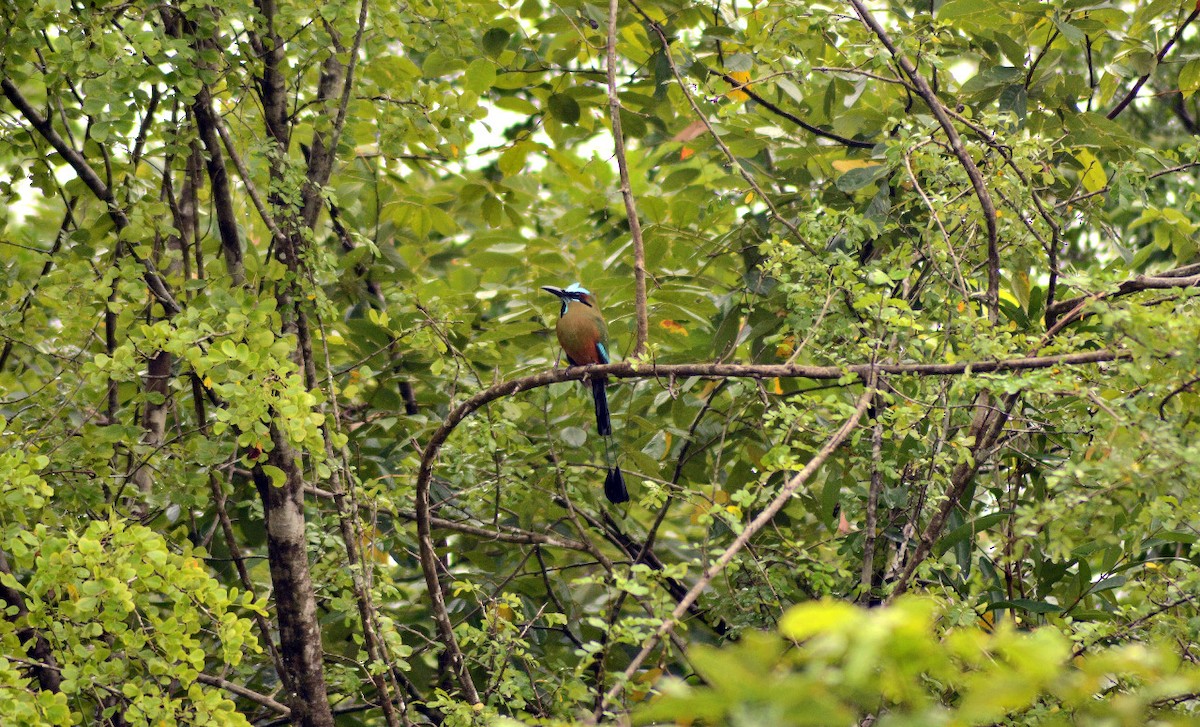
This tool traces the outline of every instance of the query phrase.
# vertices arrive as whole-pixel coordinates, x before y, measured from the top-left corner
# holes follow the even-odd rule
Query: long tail
[[[625,484],[623,476],[619,467],[614,465],[608,469],[606,476],[604,487],[605,494],[607,499],[614,504],[618,504],[626,502],[630,499]]]
[[[611,437],[605,437],[605,458],[608,467],[604,485],[605,496],[611,503],[618,504],[626,502],[630,499],[620,467],[616,463],[614,454],[611,447],[612,443]]]
[[[592,378],[591,382],[598,432],[602,436],[610,436],[612,432],[610,416],[606,392],[606,379],[602,377]]]

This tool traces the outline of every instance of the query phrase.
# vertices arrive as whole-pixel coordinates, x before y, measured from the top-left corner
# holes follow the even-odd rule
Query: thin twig
[[[731,91],[737,91],[745,94],[765,109],[789,121],[816,136],[828,139],[850,148],[861,149],[871,149],[875,147],[875,143],[848,138],[819,128],[811,124],[764,98],[749,87],[756,82],[761,83],[764,79],[756,79],[752,81],[739,81],[726,73],[709,70],[732,86]]]
[[[196,682],[220,688],[267,708],[282,716],[290,716],[291,712],[290,708],[267,695],[256,692],[234,682],[215,676],[199,672],[196,676]]]
[[[878,505],[882,487],[882,424],[876,411],[872,429],[871,471],[866,514],[865,513],[863,558],[861,576],[861,597],[866,603],[871,603],[875,570],[874,561],[878,523]],[[880,403],[877,397],[876,406]]]

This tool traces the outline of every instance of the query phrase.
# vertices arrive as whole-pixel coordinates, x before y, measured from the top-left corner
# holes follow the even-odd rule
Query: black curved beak
[[[563,298],[566,294],[564,290],[556,287],[550,286],[542,286],[541,289],[545,291],[555,295],[560,298]]]

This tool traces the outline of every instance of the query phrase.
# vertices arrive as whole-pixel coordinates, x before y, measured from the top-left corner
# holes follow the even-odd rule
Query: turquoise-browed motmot
[[[581,366],[610,363],[607,327],[594,295],[577,282],[564,289],[548,286],[541,288],[561,299],[561,308],[556,327],[557,338],[571,366]],[[610,445],[612,430],[607,398],[605,376],[592,376],[590,380],[598,433],[604,437],[609,467],[605,483],[605,496],[613,503],[626,502],[629,498],[620,469],[612,463]]]

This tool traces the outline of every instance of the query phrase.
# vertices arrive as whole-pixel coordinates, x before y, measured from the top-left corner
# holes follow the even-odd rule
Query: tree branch
[[[290,708],[267,695],[251,690],[241,685],[216,676],[203,673],[198,673],[195,679],[200,683],[220,688],[242,697],[267,708],[278,714],[285,716],[290,716],[291,712]]]
[[[1172,36],[1156,55],[1157,62],[1155,67],[1162,62],[1170,50],[1178,41],[1187,27],[1200,15],[1200,5],[1197,6],[1180,25]],[[1138,78],[1138,79],[1127,93],[1121,100],[1106,116],[1110,120],[1115,119],[1135,98],[1154,70]]]
[[[789,121],[816,136],[828,139],[850,148],[861,149],[874,149],[875,143],[851,139],[816,127],[764,98],[750,88],[751,81],[742,82],[722,72],[714,71],[710,69],[709,73],[717,75],[732,86],[732,90],[744,93],[765,109]]]
[[[347,63],[344,67],[333,52],[324,64],[318,90],[318,102],[322,102],[331,96],[340,83],[340,99],[332,130],[327,141],[322,134],[315,132],[308,161],[307,181],[303,189],[302,220],[305,227],[313,228],[321,209],[322,191],[330,178],[338,144],[347,116],[358,56],[366,24],[368,0],[361,0],[357,27]]]
[[[49,119],[41,116],[21,93],[19,88],[6,76],[0,83],[3,93],[22,115],[57,152],[63,157],[93,194],[105,204],[109,215],[119,232],[129,226],[129,220],[125,212],[117,203],[110,189],[91,167],[83,156],[64,140],[53,127]],[[168,315],[178,313],[181,309],[150,259],[143,259],[127,250],[144,268],[143,277],[153,295],[163,306]]]
[[[1007,396],[1002,407],[992,407],[989,393],[985,389],[975,399],[976,415],[970,427],[968,435],[974,442],[970,449],[970,456],[959,462],[951,474],[950,481],[944,499],[922,533],[914,551],[887,599],[889,603],[906,592],[918,567],[928,556],[945,526],[947,519],[959,502],[982,464],[984,455],[997,441],[1021,393],[1018,391]]]
[[[1134,278],[1121,282],[1113,291],[1077,297],[1060,301],[1047,308],[1047,321],[1053,321],[1063,314],[1071,311],[1089,299],[1100,300],[1120,297],[1141,291],[1191,287],[1200,285],[1200,262],[1152,275],[1139,275]],[[1081,315],[1081,310],[1076,316]]]
[[[720,378],[805,378],[835,380],[852,374],[869,381],[878,373],[909,375],[958,375],[969,371],[975,373],[1037,369],[1054,366],[1095,363],[1127,358],[1128,354],[1106,350],[1081,353],[996,361],[947,364],[862,364],[839,367],[791,365],[689,364],[651,366],[623,363],[552,370],[499,383],[477,393],[453,409],[431,437],[423,452],[415,490],[415,519],[417,523],[420,559],[431,601],[431,609],[440,637],[459,676],[460,682],[474,703],[478,696],[466,670],[463,655],[456,639],[439,583],[439,565],[433,543],[430,486],[435,459],[451,433],[470,414],[491,401],[520,392],[559,382],[581,380],[589,376],[606,375],[619,378],[689,377]],[[686,606],[681,603],[681,613],[686,612]]]
[[[620,179],[620,190],[623,198],[631,236],[633,242],[636,322],[636,341],[630,356],[635,359],[643,355],[648,339],[648,317],[644,242],[635,199],[631,187],[620,115],[620,107],[616,79],[616,40],[619,0],[610,0],[607,33],[607,59],[606,63],[609,113],[614,143],[614,151],[618,164]]]

